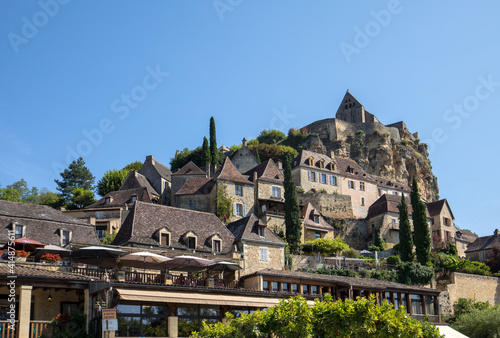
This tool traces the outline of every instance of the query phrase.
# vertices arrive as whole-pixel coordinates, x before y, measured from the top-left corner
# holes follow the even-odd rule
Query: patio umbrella
[[[165,266],[165,262],[169,261],[172,259],[167,257],[157,254],[145,251],[141,252],[136,252],[128,254],[120,258],[124,265],[131,267],[143,268],[145,273],[146,266],[152,269],[162,270]]]
[[[359,254],[372,254],[372,252],[367,250],[363,250],[359,252],[361,253]]]
[[[185,255],[186,256],[177,256],[173,258],[165,263],[166,267],[177,270],[187,270],[188,274],[192,270],[201,270],[205,268],[209,265],[214,263],[214,261],[198,257]]]
[[[14,240],[14,249],[18,250],[22,248],[22,250],[33,251],[38,247],[42,247],[46,245],[37,241],[26,238],[22,237],[24,238],[19,238]],[[8,248],[8,243],[2,248],[4,249]]]
[[[109,266],[114,266],[116,258],[123,254],[128,253],[122,250],[101,246],[91,246],[87,247],[81,248],[72,255],[73,259],[76,261],[89,264],[94,264],[99,265],[100,263]]]
[[[217,261],[219,262],[214,262],[214,263],[207,266],[208,271],[209,270],[216,271],[224,271],[222,272],[229,271],[235,271],[240,270],[242,269],[239,264],[230,262],[222,261]]]
[[[59,254],[61,256],[68,256],[71,252],[71,250],[59,246],[53,245],[46,245],[43,247],[39,247],[35,249],[35,256],[37,257],[42,255],[45,253]]]

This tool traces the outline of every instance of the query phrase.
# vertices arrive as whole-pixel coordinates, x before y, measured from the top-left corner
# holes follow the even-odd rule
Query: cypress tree
[[[261,162],[259,154],[258,149],[259,148],[255,147],[255,157],[258,163],[262,163]]]
[[[290,160],[287,155],[283,157],[284,181],[285,213],[286,240],[289,245],[291,253],[298,253],[301,234],[301,228],[300,211],[297,200],[295,183],[293,181],[290,164]]]
[[[411,227],[408,214],[408,209],[404,195],[402,194],[401,202],[399,206],[398,205],[399,211],[399,251],[402,262],[412,262],[414,257],[413,250],[413,243],[412,236]]]
[[[411,202],[413,210],[412,217],[415,237],[416,257],[419,263],[425,266],[430,260],[431,240],[429,226],[427,221],[426,206],[421,200],[419,194],[417,181],[414,175],[411,194]]]
[[[205,136],[203,139],[203,142],[201,154],[201,165],[211,164],[211,157],[208,139]]]
[[[211,159],[210,163],[215,165],[218,161],[218,153],[216,135],[216,129],[214,117],[212,116],[210,119],[210,132],[209,130],[210,136],[209,134],[210,140],[210,159]]]

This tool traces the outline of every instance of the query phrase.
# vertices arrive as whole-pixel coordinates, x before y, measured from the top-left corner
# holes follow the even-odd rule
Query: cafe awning
[[[124,289],[118,288],[117,291],[121,300],[130,301],[152,302],[156,303],[161,302],[185,304],[214,305],[239,306],[244,307],[266,308],[278,305],[280,298],[255,297],[249,296],[211,294],[207,293],[185,292],[157,291],[130,289]],[[315,302],[311,301],[308,301],[308,305],[313,306]]]

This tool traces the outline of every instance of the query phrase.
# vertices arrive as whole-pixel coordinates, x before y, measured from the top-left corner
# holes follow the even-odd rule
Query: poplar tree
[[[214,117],[212,116],[210,119],[210,128],[209,132],[210,144],[210,163],[214,165],[218,163],[218,153],[216,137],[216,129]]]
[[[291,253],[298,254],[301,235],[301,228],[300,211],[297,200],[295,183],[293,181],[290,164],[290,160],[288,156],[284,156],[283,159],[284,181],[285,213],[285,218],[286,240],[289,245]]]
[[[420,264],[425,265],[430,261],[431,241],[429,226],[428,221],[427,223],[426,204],[421,201],[418,189],[418,183],[414,175],[413,179],[411,195],[411,202],[413,210],[412,217],[414,229],[416,253],[417,260]]]
[[[201,164],[203,165],[210,164],[211,162],[211,157],[208,139],[205,136],[203,139],[203,142],[201,154]]]
[[[399,252],[402,262],[413,262],[414,255],[413,252],[413,244],[411,227],[408,214],[408,209],[404,195],[402,194],[401,202],[399,206],[398,205],[399,211]]]

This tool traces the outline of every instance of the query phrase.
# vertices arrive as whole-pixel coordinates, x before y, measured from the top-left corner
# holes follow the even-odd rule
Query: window
[[[323,169],[325,166],[324,167],[324,162],[322,159],[319,163],[319,167]]]
[[[261,248],[260,251],[260,260],[263,261],[267,261],[267,248]]]
[[[335,176],[330,176],[330,184],[336,186],[338,185],[337,181],[337,177]]]
[[[243,205],[241,204],[235,204],[235,209],[234,213],[236,216],[240,216],[243,217],[244,215],[243,209]]]
[[[260,237],[265,237],[265,231],[264,233],[265,229],[264,231],[265,227],[263,226],[258,226],[258,233]]]
[[[61,230],[61,246],[65,246],[66,245],[70,242],[71,238],[71,232],[67,230]]]
[[[292,292],[297,293],[298,293],[299,289],[299,285],[295,283],[293,283],[292,286]]]
[[[219,240],[214,240],[213,243],[213,251],[216,252],[221,252],[221,241]]]
[[[443,216],[444,225],[449,226],[451,226],[451,219],[444,217]]]
[[[189,209],[192,210],[197,210],[196,201],[194,200],[189,200]]]
[[[281,198],[281,188],[277,187],[272,187],[272,197],[279,198]]]
[[[307,165],[312,166],[314,165],[314,161],[313,157],[310,157],[306,162]]]
[[[131,199],[131,203],[132,203],[136,202],[137,198],[137,196],[132,196]]]
[[[326,184],[326,174],[320,174],[320,183]]]
[[[395,227],[395,219],[391,219],[391,225],[394,230]]]
[[[279,283],[277,282],[272,282],[272,291],[274,292],[278,292],[279,290]]]
[[[24,227],[19,225],[15,225],[15,237],[16,239],[21,238],[23,237],[24,233]]]
[[[319,289],[317,285],[312,285],[311,288],[312,294],[319,294]]]
[[[316,180],[316,173],[312,171],[309,171],[308,173],[308,177],[309,181],[311,181],[315,182]]]
[[[321,237],[321,233],[319,232],[315,232],[315,239],[320,239]]]
[[[96,226],[96,232],[99,239],[101,239],[105,237],[105,233],[107,230],[107,226],[105,225],[103,226]]]
[[[355,182],[351,180],[348,180],[348,188],[351,189],[355,189]]]
[[[239,196],[243,196],[242,187],[242,185],[235,185],[235,195]]]
[[[361,206],[365,206],[365,198],[363,197],[361,197]]]
[[[110,204],[111,200],[111,198],[110,197],[106,197],[105,200],[105,204]]]
[[[263,281],[263,290],[265,291],[269,291],[269,282],[267,281]]]
[[[189,249],[196,249],[196,238],[194,237],[188,237],[187,240],[187,245]]]
[[[160,233],[160,245],[167,246],[171,245],[170,244],[170,237],[168,233]]]
[[[365,191],[365,182],[360,182],[360,189],[361,191]]]
[[[309,294],[309,285],[303,284],[302,287],[302,293],[305,294]]]
[[[315,223],[319,223],[319,215],[315,215],[314,214],[313,219]]]

